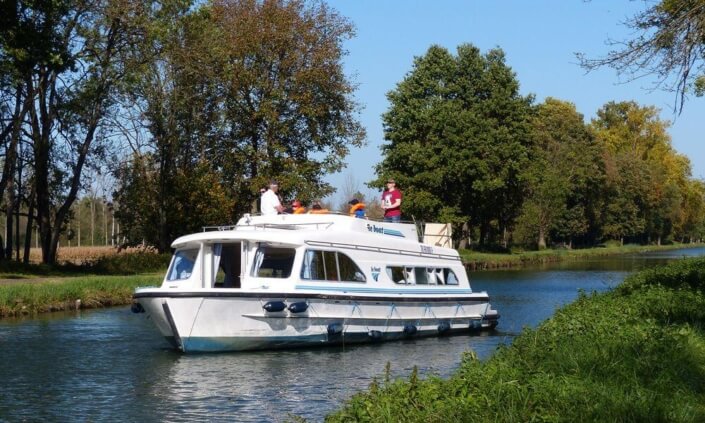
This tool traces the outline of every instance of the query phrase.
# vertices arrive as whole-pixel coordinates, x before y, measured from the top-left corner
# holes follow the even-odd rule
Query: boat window
[[[335,281],[339,281],[338,274],[338,267],[336,257],[336,253],[334,252],[323,251],[323,260],[325,271],[325,280]]]
[[[443,274],[445,282],[448,285],[456,285],[460,284],[454,272],[450,269],[445,268],[447,269],[443,269]]]
[[[428,284],[434,285],[439,284],[439,282],[436,275],[436,269],[430,268],[426,268],[428,269],[425,269],[427,273]]]
[[[200,249],[196,248],[194,249],[180,250],[175,253],[170,270],[169,269],[167,280],[170,281],[183,280],[188,279],[191,275]]]
[[[345,254],[338,252],[311,250],[307,250],[305,254],[301,274],[301,279],[315,280],[344,281],[365,282],[366,280],[364,275],[356,264]]]
[[[437,268],[434,270],[435,277],[439,285],[445,284],[445,279],[443,269]]]
[[[240,278],[241,268],[241,243],[234,243],[230,244],[214,244],[214,266],[217,270],[215,277],[215,287],[240,288],[241,284]]]
[[[293,264],[295,255],[295,249],[291,248],[282,248],[267,246],[260,246],[255,254],[254,263],[251,276],[273,278],[288,278],[291,274]]]
[[[366,282],[366,278],[358,266],[354,262],[351,258],[346,255],[342,253],[338,252],[337,255],[340,273],[340,280],[345,281]]]
[[[406,267],[404,266],[387,266],[386,270],[388,277],[398,284],[436,285],[458,285],[459,282],[455,274],[451,269],[445,268]]]
[[[414,268],[415,283],[418,284],[428,284],[427,272],[426,268],[419,267]]]
[[[405,267],[395,266],[388,266],[386,269],[388,275],[392,281],[398,284],[406,284],[410,283],[409,280],[409,275]]]

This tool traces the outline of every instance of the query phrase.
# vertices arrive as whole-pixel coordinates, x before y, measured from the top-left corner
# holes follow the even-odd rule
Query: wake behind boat
[[[385,223],[333,214],[245,216],[235,226],[207,228],[203,232],[180,237],[171,245],[176,250],[161,288],[139,288],[134,292],[133,312],[147,312],[163,336],[175,347],[184,352],[235,351],[392,340],[413,337],[451,334],[495,328],[499,315],[491,306],[486,292],[473,292],[456,250],[420,242],[415,224]]]

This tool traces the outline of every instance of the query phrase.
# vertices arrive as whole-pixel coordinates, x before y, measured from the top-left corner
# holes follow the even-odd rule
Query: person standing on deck
[[[387,182],[387,189],[383,192],[381,205],[384,211],[384,221],[386,222],[399,223],[401,218],[401,208],[402,194],[396,187],[395,180],[390,178]]]
[[[275,181],[270,181],[268,190],[262,194],[261,199],[261,215],[275,215],[279,213],[282,213],[284,209],[277,194],[278,188],[278,183]]]

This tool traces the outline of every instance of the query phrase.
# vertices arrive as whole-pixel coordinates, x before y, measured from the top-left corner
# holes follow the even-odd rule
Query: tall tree
[[[26,131],[32,144],[34,192],[42,251],[42,258],[45,263],[53,263],[56,259],[56,249],[71,208],[82,186],[83,170],[99,158],[106,139],[100,128],[105,116],[114,105],[113,96],[122,80],[128,78],[131,70],[129,65],[134,46],[143,36],[145,22],[161,9],[155,3],[130,0],[61,0],[44,2],[28,1],[4,2],[3,26],[0,49],[12,62],[13,70],[22,82],[25,95],[29,103]]]
[[[259,190],[272,178],[278,179],[285,195],[306,201],[324,196],[335,189],[322,180],[326,173],[339,170],[350,147],[362,145],[365,133],[356,118],[358,107],[352,97],[354,87],[342,70],[343,41],[353,35],[352,25],[322,3],[311,3],[301,0],[237,0],[233,1],[215,1],[202,5],[171,24],[172,30],[157,33],[150,43],[159,46],[160,53],[144,71],[143,79],[136,82],[130,102],[143,109],[144,127],[150,138],[146,149],[137,149],[136,154],[147,159],[134,163],[148,172],[124,170],[123,175],[141,175],[151,178],[157,189],[154,206],[157,212],[153,224],[160,232],[147,240],[164,250],[185,228],[173,213],[175,202],[185,198],[187,187],[175,183],[180,175],[200,175],[220,187],[229,200],[220,206],[231,222],[252,208],[259,196]],[[119,201],[117,216],[135,215],[134,203]],[[118,196],[129,196],[129,178],[122,181]],[[184,208],[185,218],[194,218],[195,208]]]
[[[571,103],[551,98],[547,98],[544,102],[538,106],[531,120],[531,133],[533,141],[530,151],[531,160],[522,175],[526,183],[525,199],[518,222],[517,231],[535,237],[535,243],[540,249],[546,247],[546,238],[551,234],[572,246],[572,240],[585,234],[595,224],[593,216],[597,207],[598,189],[604,172],[599,148],[588,130],[582,116]]]
[[[412,69],[388,96],[390,108],[383,116],[386,144],[382,146],[383,160],[378,166],[379,179],[372,183],[381,186],[385,177],[394,176],[404,192],[403,211],[405,215],[423,219],[474,225],[480,229],[480,244],[487,240],[493,224],[500,230],[514,220],[520,204],[522,188],[519,175],[528,160],[527,149],[528,145],[527,124],[532,98],[521,96],[515,74],[505,63],[504,53],[498,48],[483,54],[474,46],[465,44],[458,47],[456,57],[440,46],[431,46],[424,56],[416,58]]]
[[[660,119],[656,108],[640,106],[633,102],[610,102],[601,108],[592,123],[597,137],[604,147],[607,163],[608,188],[611,193],[605,216],[605,234],[619,239],[640,236],[647,242],[659,242],[671,234],[673,225],[678,218],[678,210],[682,201],[682,194],[690,174],[690,165],[687,159],[674,151],[667,130],[669,123]]]
[[[605,66],[610,66],[631,80],[640,78],[647,75],[654,76],[656,86],[676,93],[675,108],[681,112],[689,91],[701,96],[705,91],[705,0],[660,0],[626,21],[626,25],[632,30],[633,38],[626,40],[608,40],[616,48],[602,58],[591,59],[579,54],[582,66],[590,70]]]

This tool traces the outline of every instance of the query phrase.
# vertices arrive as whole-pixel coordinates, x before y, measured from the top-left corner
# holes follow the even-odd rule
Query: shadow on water
[[[357,391],[367,388],[374,378],[383,379],[386,362],[390,363],[392,377],[407,377],[415,365],[422,375],[450,376],[457,368],[463,352],[472,349],[482,358],[488,358],[500,345],[509,343],[526,326],[533,327],[551,315],[558,308],[576,298],[579,290],[603,292],[619,284],[630,271],[659,265],[684,255],[704,255],[705,249],[699,249],[577,262],[568,262],[528,269],[475,272],[470,275],[474,291],[489,291],[494,306],[502,315],[498,330],[481,336],[464,335],[449,337],[415,339],[399,342],[323,348],[219,354],[184,355],[170,349],[143,315],[133,315],[127,307],[0,321],[0,376],[3,386],[0,402],[0,421],[106,421],[283,421],[290,412],[317,422]]]

